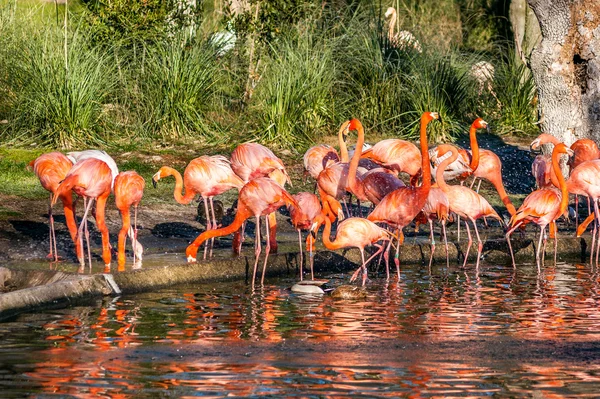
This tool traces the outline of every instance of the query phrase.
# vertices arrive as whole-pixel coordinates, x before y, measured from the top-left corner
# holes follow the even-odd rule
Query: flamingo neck
[[[196,194],[193,190],[187,189],[184,196],[183,191],[184,186],[182,177],[180,173],[176,170],[172,168],[168,167],[164,167],[161,173],[161,178],[171,176],[175,177],[176,183],[174,190],[174,197],[177,202],[185,205],[190,203],[194,198]]]
[[[425,195],[427,195],[431,186],[431,179],[430,160],[428,151],[428,147],[427,134],[426,132],[427,126],[431,120],[424,115],[421,117],[420,128],[420,143],[422,162],[422,183],[420,189],[426,193]]]
[[[457,149],[453,146],[448,146],[449,150],[444,153],[451,152],[450,156],[442,161],[438,166],[436,170],[436,181],[439,188],[446,194],[449,190],[449,186],[445,181],[443,175],[444,172],[447,167],[458,158],[458,153]]]
[[[397,19],[397,15],[395,11],[391,14],[388,30],[388,37],[389,41],[393,41],[395,37],[394,38],[395,32],[395,27]]]
[[[325,225],[322,238],[323,239],[323,243],[326,248],[330,250],[335,250],[339,249],[335,244],[335,242],[332,242],[330,238],[331,230],[331,221],[326,217],[322,219],[324,219]]]
[[[479,148],[476,136],[476,129],[474,125],[471,125],[469,134],[470,138],[470,142],[472,157],[471,155],[470,169],[474,172],[477,168],[479,164],[479,159],[480,155],[479,152]]]
[[[340,129],[338,133],[338,138],[340,150],[340,161],[343,163],[348,163],[349,161],[349,156],[346,144],[344,138],[344,133],[345,129],[344,125]]]
[[[357,170],[358,166],[361,155],[364,142],[364,130],[363,126],[359,121],[357,130],[358,132],[358,137],[354,154],[350,162],[348,173],[347,181],[348,186],[353,193],[358,197],[364,197],[364,190],[360,190],[363,188],[361,184],[360,185],[356,178]]]
[[[567,187],[564,177],[562,174],[559,163],[561,153],[553,150],[552,159],[552,168],[558,182],[558,186],[561,191],[562,196],[559,208],[559,212],[558,215],[562,215],[567,208],[569,199]]]

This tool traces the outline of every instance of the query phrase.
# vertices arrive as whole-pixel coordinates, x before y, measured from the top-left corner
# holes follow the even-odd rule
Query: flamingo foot
[[[111,271],[111,267],[110,262],[109,264],[105,264],[104,271],[102,272],[106,273],[110,273]]]
[[[187,260],[188,263],[196,263],[197,261],[198,260],[194,257],[190,255],[188,255]]]
[[[362,266],[358,268],[353,274],[350,279],[350,283],[351,283],[357,279],[358,275],[358,273],[362,270]]]

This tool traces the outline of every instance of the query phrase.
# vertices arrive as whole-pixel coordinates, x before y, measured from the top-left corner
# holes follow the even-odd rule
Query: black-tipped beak
[[[152,183],[154,188],[156,189],[157,188],[157,184],[156,180],[152,179]]]
[[[310,230],[310,234],[312,237],[312,238],[316,240],[316,232],[312,230]]]

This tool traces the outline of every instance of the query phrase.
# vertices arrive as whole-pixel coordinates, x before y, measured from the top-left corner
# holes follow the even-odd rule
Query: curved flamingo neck
[[[326,216],[324,219],[325,225],[322,238],[324,246],[328,249],[332,250],[336,250],[339,249],[335,242],[332,242],[330,238],[331,230],[331,221]]]
[[[356,121],[357,127],[358,136],[355,151],[352,158],[350,162],[347,179],[348,185],[350,189],[356,196],[360,197],[364,197],[364,192],[360,196],[363,187],[359,183],[356,178],[357,170],[361,155],[364,142],[364,128],[360,122]]]
[[[347,125],[345,122],[340,129],[338,133],[338,138],[340,150],[340,161],[343,163],[348,163],[349,161],[349,156],[346,144],[344,138],[344,133],[346,129]]]
[[[428,150],[428,142],[426,130],[427,130],[427,126],[432,119],[428,115],[428,113],[424,113],[421,118],[420,127],[420,143],[422,162],[422,183],[420,189],[424,191],[428,194],[429,190],[431,186],[431,179],[430,160]]]
[[[557,151],[553,151],[552,156],[552,167],[558,181],[559,186],[562,195],[558,214],[561,215],[564,213],[568,205],[569,197],[566,183],[559,164],[560,156],[561,152]]]
[[[541,137],[540,144],[541,145],[550,143],[551,144],[556,145],[560,143],[560,140],[556,137],[552,135],[545,133],[543,133],[539,136]]]
[[[472,153],[470,165],[469,165],[473,173],[477,168],[479,164],[479,160],[480,156],[479,152],[479,148],[476,136],[476,128],[474,122],[471,126],[469,131],[470,139],[471,153]]]
[[[388,33],[388,39],[391,41],[395,40],[394,39],[396,20],[397,22],[397,14],[395,10],[394,10],[391,15],[389,24]]]
[[[446,168],[449,165],[457,159],[459,154],[457,150],[454,146],[447,146],[448,150],[441,155],[448,153],[446,152],[451,152],[450,156],[442,161],[438,166],[436,170],[436,181],[439,188],[446,194],[449,190],[449,186],[444,179],[443,174]]]
[[[184,205],[188,204],[192,201],[196,194],[193,190],[186,189],[185,195],[182,194],[184,186],[182,177],[180,173],[176,170],[172,168],[168,167],[163,167],[160,174],[161,178],[169,176],[173,176],[176,180],[176,184],[174,190],[174,197],[177,202]]]

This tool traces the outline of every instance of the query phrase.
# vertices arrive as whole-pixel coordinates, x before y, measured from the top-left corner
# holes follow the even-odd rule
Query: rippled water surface
[[[292,278],[268,281],[265,287],[252,293],[243,282],[180,286],[151,293],[109,299],[83,306],[22,315],[0,324],[0,397],[220,397],[224,396],[367,397],[480,397],[484,396],[565,397],[598,397],[600,393],[600,273],[587,265],[563,264],[546,267],[541,276],[531,264],[516,269],[484,264],[478,273],[473,269],[435,267],[430,271],[420,266],[405,266],[400,282],[375,279],[368,284],[368,296],[364,300],[342,301],[326,296],[295,295],[287,288],[295,282]],[[348,275],[327,276],[332,287],[347,282]]]

